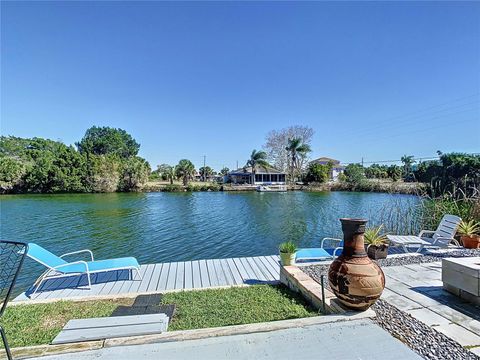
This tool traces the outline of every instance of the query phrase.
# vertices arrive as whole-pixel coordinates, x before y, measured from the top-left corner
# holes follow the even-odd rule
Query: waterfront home
[[[311,162],[311,163],[316,164],[326,165],[331,164],[332,168],[330,172],[330,180],[335,181],[337,181],[340,174],[344,173],[345,166],[341,165],[339,160],[334,159],[326,157],[321,157],[312,161]]]
[[[253,179],[252,167],[248,166],[234,170],[227,174],[225,178],[225,182],[229,182],[235,184],[265,185],[286,185],[286,174],[281,171],[269,166],[266,167],[258,165],[255,168],[255,179]]]

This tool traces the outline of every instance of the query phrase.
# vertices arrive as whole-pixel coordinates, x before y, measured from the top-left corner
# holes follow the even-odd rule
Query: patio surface
[[[377,360],[422,359],[405,345],[369,320],[355,320],[349,321],[292,328],[267,332],[224,336],[202,339],[105,348],[97,350],[36,358],[40,360],[91,360],[96,359],[109,360],[144,359],[249,359],[291,359],[295,358],[304,359],[366,359]]]
[[[411,315],[422,322],[449,337],[465,347],[469,347],[473,353],[480,355],[480,306],[476,306],[442,289],[441,273],[442,269],[441,262],[428,263],[386,267],[382,268],[386,277],[386,287],[382,295],[382,299]]]

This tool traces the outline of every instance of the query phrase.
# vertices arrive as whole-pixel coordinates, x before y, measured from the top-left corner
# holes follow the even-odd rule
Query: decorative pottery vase
[[[330,287],[341,303],[347,307],[357,310],[366,310],[379,298],[385,286],[385,277],[383,272],[378,265],[369,258],[365,250],[364,238],[365,226],[368,220],[360,219],[340,218],[344,235],[344,242],[342,254],[331,263],[328,274]]]

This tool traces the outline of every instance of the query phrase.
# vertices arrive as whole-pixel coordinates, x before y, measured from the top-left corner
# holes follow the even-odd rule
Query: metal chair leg
[[[4,346],[7,357],[8,360],[13,360],[12,354],[11,354],[9,346],[7,340],[6,335],[3,328],[2,328],[0,324],[0,332]]]

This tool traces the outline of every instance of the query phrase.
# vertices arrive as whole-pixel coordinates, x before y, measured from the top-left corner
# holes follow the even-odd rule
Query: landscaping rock
[[[383,300],[379,300],[371,307],[376,313],[376,317],[372,320],[387,331],[393,336],[403,342],[416,352],[426,359],[438,360],[442,359],[469,360],[478,360],[480,358],[472,352],[464,348],[458,343],[408,314]]]

